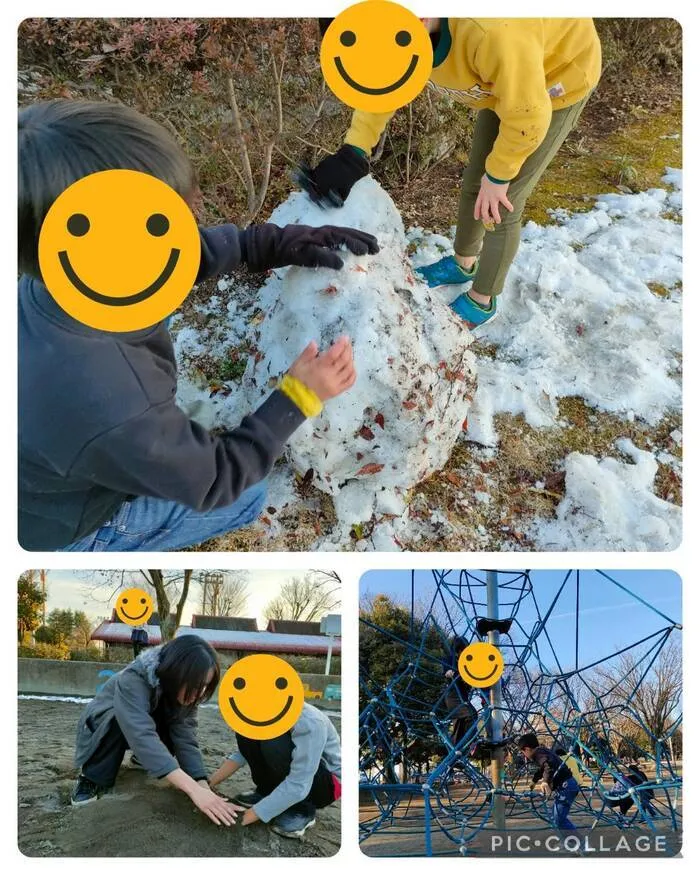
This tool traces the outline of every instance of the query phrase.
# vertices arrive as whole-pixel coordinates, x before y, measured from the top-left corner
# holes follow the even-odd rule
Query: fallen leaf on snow
[[[384,468],[384,464],[376,463],[368,463],[356,472],[356,476],[369,475],[378,473]]]

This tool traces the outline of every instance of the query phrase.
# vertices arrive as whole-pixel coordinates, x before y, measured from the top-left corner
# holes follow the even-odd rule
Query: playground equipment
[[[552,830],[551,802],[531,790],[531,769],[514,744],[519,735],[533,730],[543,744],[574,754],[584,781],[569,816],[582,829],[647,827],[652,831],[678,831],[681,781],[672,749],[683,719],[677,701],[661,727],[655,726],[639,704],[641,692],[680,635],[681,625],[603,571],[566,571],[548,582],[545,608],[540,588],[533,584],[530,572],[433,571],[427,604],[423,588],[418,609],[414,572],[410,574],[410,618],[407,633],[398,634],[362,618],[360,657],[361,709],[359,730],[361,823],[360,842],[391,841],[392,855],[468,853],[484,830]],[[460,737],[454,737],[458,718],[467,706],[457,680],[446,675],[451,642],[458,636],[468,642],[487,640],[501,649],[506,669],[496,686],[469,693],[479,709]],[[590,596],[601,588],[626,594],[627,604],[644,610],[644,637],[627,641],[636,624],[615,628],[611,652],[601,658],[600,634],[594,613],[603,611]],[[369,675],[363,648],[368,639],[403,657],[389,682],[376,683]]]

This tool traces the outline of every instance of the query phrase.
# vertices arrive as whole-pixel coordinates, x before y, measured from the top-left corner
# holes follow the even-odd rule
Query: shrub
[[[100,649],[93,646],[91,646],[84,649],[80,649],[70,650],[69,655],[69,659],[72,661],[103,661],[102,655]]]
[[[665,70],[682,67],[682,30],[680,24],[673,19],[625,18],[604,18],[596,20],[596,27],[601,39],[605,74],[608,78],[616,74],[629,74],[636,70],[654,68]]]
[[[330,94],[321,76],[318,60],[319,35],[316,19],[63,19],[27,19],[19,27],[20,102],[57,97],[117,100],[132,106],[164,125],[175,135],[196,166],[203,195],[199,217],[203,222],[235,221],[243,224],[266,215],[291,189],[290,171],[301,158],[311,164],[340,147],[352,113]],[[418,180],[446,158],[466,161],[474,116],[465,106],[427,90],[410,106],[397,111],[373,164],[382,182],[391,187]],[[597,19],[603,48],[604,82],[592,101],[615,102],[620,92],[628,93],[631,81],[681,67],[682,29],[673,19]],[[233,112],[229,79],[238,112]],[[642,102],[644,87],[640,85],[638,101]]]
[[[54,659],[65,660],[69,659],[69,649],[67,645],[63,644],[56,644],[38,643],[32,646],[26,645],[20,645],[18,648],[18,657]]]

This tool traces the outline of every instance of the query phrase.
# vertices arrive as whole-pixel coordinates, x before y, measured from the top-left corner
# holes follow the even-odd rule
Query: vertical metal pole
[[[579,667],[579,638],[580,594],[580,571],[577,569],[576,576],[576,623],[575,646],[575,667],[577,671]]]
[[[491,761],[491,778],[494,791],[493,822],[495,830],[505,830],[505,810],[504,799],[500,792],[503,786],[504,768],[504,754],[502,746],[494,749]],[[491,742],[500,742],[503,737],[502,731],[503,727],[501,679],[489,689],[489,694],[491,709]],[[496,571],[487,571],[487,603],[488,619],[499,620],[498,578]],[[488,633],[489,643],[498,648],[500,636],[498,631],[493,630]]]
[[[413,569],[411,572],[411,613],[410,617],[409,640],[412,645],[414,636],[414,618],[415,596],[415,572]]]
[[[332,650],[334,642],[334,636],[329,636],[327,655],[325,670],[325,674],[326,676],[330,675],[331,662],[332,654]]]

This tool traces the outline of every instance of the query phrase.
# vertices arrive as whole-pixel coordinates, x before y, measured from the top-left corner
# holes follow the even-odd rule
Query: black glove
[[[342,205],[356,182],[369,173],[369,162],[366,156],[358,151],[355,147],[344,144],[337,153],[327,156],[314,169],[302,168],[298,180],[314,202],[319,203],[327,202],[335,206]]]
[[[343,246],[356,255],[376,254],[379,250],[377,240],[373,235],[354,229],[327,225],[316,228],[303,225],[289,225],[282,228],[270,223],[248,227],[240,236],[242,259],[251,271],[260,272],[273,268],[291,265],[340,269],[344,263],[336,251]]]

